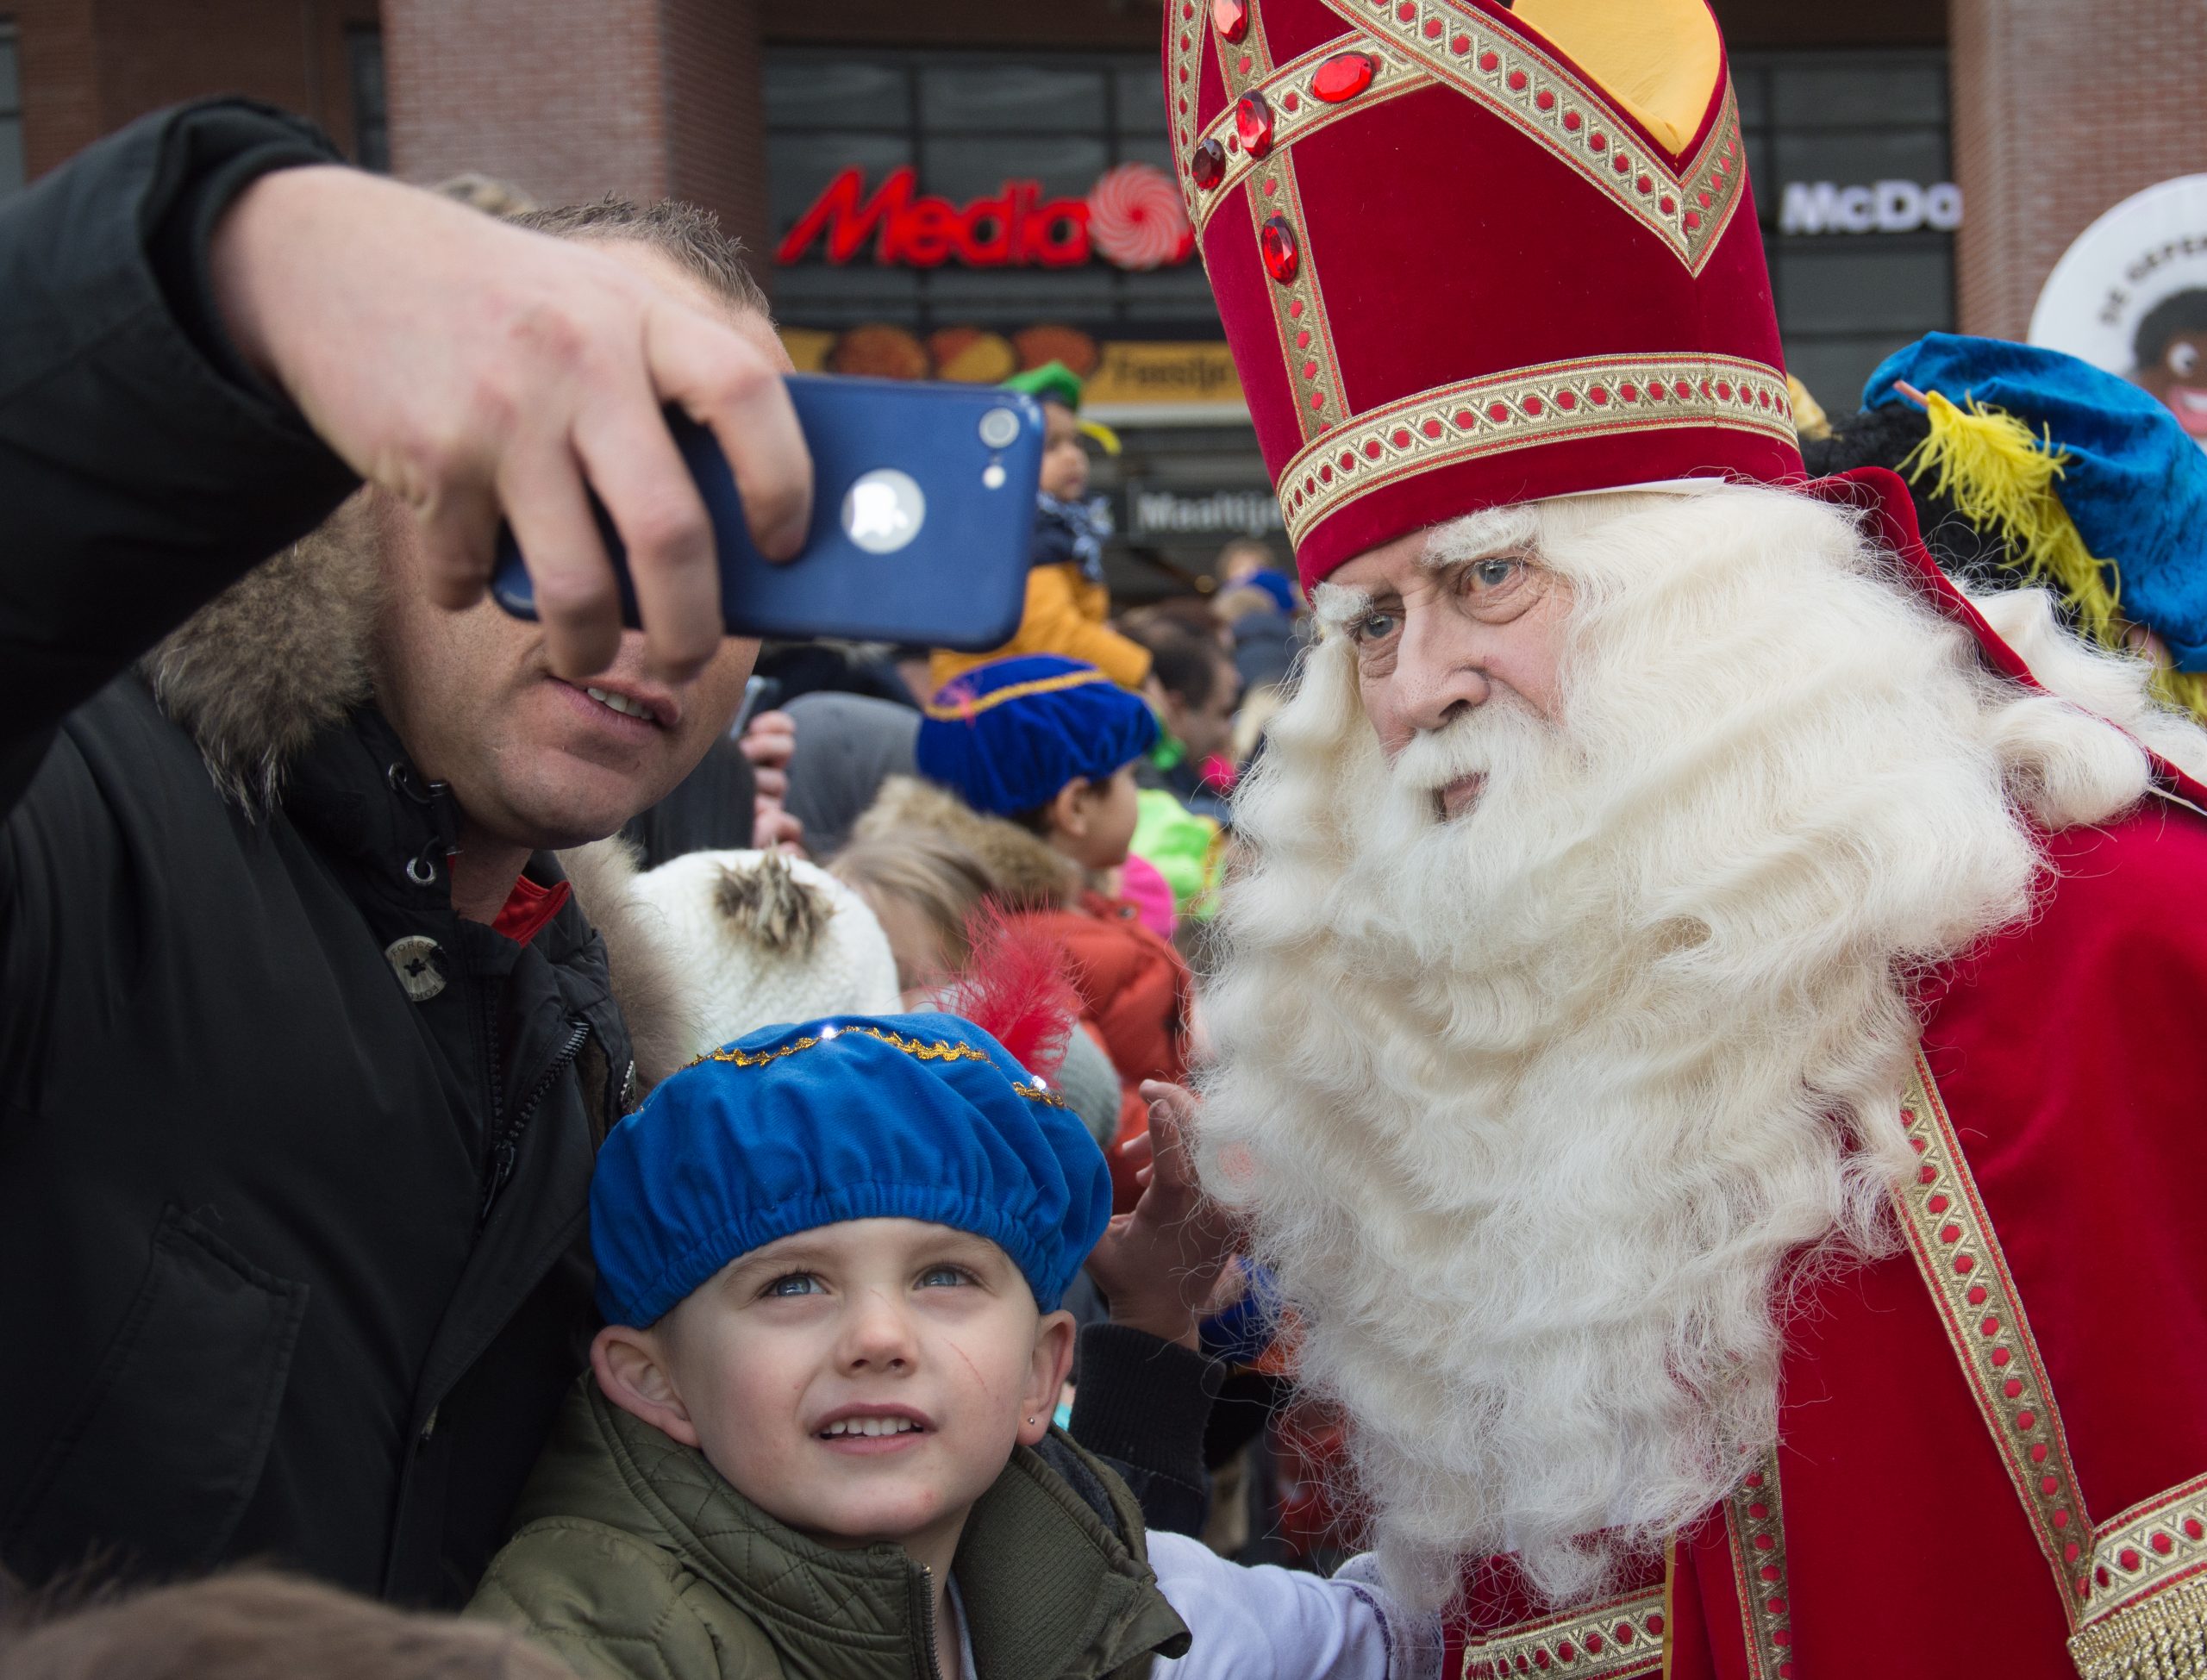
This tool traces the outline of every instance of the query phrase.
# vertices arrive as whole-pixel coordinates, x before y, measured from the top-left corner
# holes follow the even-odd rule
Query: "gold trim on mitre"
[[[1716,425],[1791,441],[1791,410],[1782,373],[1765,365],[1730,356],[1660,354],[1579,359],[1504,371],[1415,394],[1312,439],[1282,470],[1276,488],[1290,542],[1297,546],[1320,521],[1366,496],[1402,479],[1483,456],[1567,439]]]

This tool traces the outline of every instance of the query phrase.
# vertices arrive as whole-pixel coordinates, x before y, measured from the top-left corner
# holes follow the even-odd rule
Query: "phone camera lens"
[[[980,440],[988,447],[1000,449],[1011,446],[1019,434],[1020,425],[1018,415],[1010,408],[1000,407],[987,410],[981,417],[978,427]]]

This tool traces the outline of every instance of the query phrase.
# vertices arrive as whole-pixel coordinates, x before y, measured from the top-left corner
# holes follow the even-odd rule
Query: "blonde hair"
[[[951,840],[923,832],[907,832],[891,836],[860,837],[845,848],[828,865],[829,872],[876,906],[882,896],[903,902],[917,911],[936,934],[944,966],[961,971],[972,954],[967,929],[971,915],[992,888],[981,862]]]

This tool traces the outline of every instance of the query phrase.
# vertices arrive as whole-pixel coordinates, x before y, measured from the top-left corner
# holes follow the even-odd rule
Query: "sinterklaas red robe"
[[[1694,1527],[1622,1598],[1568,1614],[1527,1619],[1523,1591],[1506,1564],[1479,1573],[1449,1642],[1448,1677],[1542,1673],[1585,1680],[1971,1680],[2194,1679],[2207,1675],[2207,790],[2165,766],[2159,790],[2109,828],[2066,830],[2045,841],[2056,880],[2036,915],[1942,977],[1932,988],[1907,1115],[1917,1170],[1896,1196],[1908,1251],[1839,1274],[1812,1291],[1789,1319],[1778,1449],[1731,1499]],[[2016,675],[2021,666],[1979,623],[1991,660]]]

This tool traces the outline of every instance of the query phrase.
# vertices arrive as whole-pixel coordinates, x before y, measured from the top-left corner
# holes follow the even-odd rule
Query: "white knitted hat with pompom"
[[[895,961],[886,938],[870,909],[851,889],[809,862],[759,851],[712,851],[685,854],[636,877],[633,893],[646,914],[664,925],[655,929],[681,981],[699,1035],[693,1055],[762,1027],[838,1014],[887,1014],[901,1009]]]

